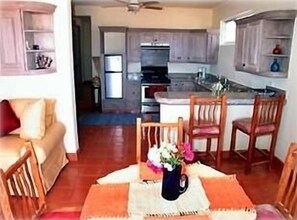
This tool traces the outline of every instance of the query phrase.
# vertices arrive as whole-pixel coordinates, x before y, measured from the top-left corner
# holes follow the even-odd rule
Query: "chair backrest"
[[[194,128],[217,127],[219,128],[220,133],[224,133],[225,124],[226,118],[227,103],[227,99],[226,95],[223,95],[219,97],[209,97],[191,96],[190,99],[190,113],[189,126],[189,130],[193,130]]]
[[[265,126],[269,125],[273,126],[273,130],[277,132],[278,130],[281,119],[285,96],[286,95],[282,94],[281,95],[274,97],[270,97],[256,96],[254,106],[252,120],[251,129],[252,133],[257,127],[261,126]]]
[[[136,142],[136,159],[137,163],[140,163],[147,153],[149,148],[155,144],[159,146],[161,142],[173,143],[179,146],[182,144],[183,138],[183,119],[179,116],[177,123],[171,123],[149,122],[141,122],[141,118],[137,118]]]
[[[46,207],[45,198],[45,193],[42,184],[37,161],[32,144],[31,142],[25,142],[26,150],[25,154],[21,157],[12,165],[4,172],[1,168],[0,171],[0,219],[34,219],[38,217],[43,211]]]
[[[286,218],[287,219],[297,219],[297,143],[291,143],[289,150],[287,154],[283,169],[280,180],[278,188],[277,197],[276,195],[275,205],[282,213]]]

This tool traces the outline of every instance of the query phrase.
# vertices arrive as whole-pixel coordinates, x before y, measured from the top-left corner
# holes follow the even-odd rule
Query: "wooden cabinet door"
[[[140,60],[140,48],[141,38],[141,34],[140,32],[132,31],[128,31],[127,34],[127,60],[130,62],[139,62]]]
[[[159,32],[155,32],[155,39],[156,39],[158,43],[166,43],[171,44],[172,38],[172,33],[169,32],[165,32],[161,31]]]
[[[22,31],[20,11],[18,10],[5,10],[0,12],[0,52],[1,50],[0,57],[0,75],[3,75],[13,73],[17,74],[20,73],[24,73],[25,69],[24,62],[24,49],[22,37]]]
[[[186,32],[173,32],[172,37],[172,39],[170,49],[170,62],[183,62],[185,59],[184,54],[184,50],[187,34]]]
[[[246,53],[245,62],[245,69],[248,71],[255,72],[259,72],[260,70],[260,54],[261,48],[262,28],[263,20],[258,20],[260,21],[255,21],[248,24],[246,36],[247,36],[246,47],[244,48]]]
[[[235,50],[234,65],[236,70],[244,70],[246,64],[245,63],[246,54],[247,34],[247,24],[241,24],[236,26],[236,37]]]
[[[207,35],[207,46],[206,59],[206,63],[211,64],[216,64],[218,60],[219,46],[219,32],[217,31],[215,32],[208,32]]]
[[[206,59],[207,39],[207,33],[205,32],[194,32],[188,34],[187,39],[186,56],[186,60],[190,62],[206,63]]]
[[[140,34],[141,38],[140,36],[141,43],[150,43],[157,42],[157,39],[155,38],[154,31],[142,31]]]

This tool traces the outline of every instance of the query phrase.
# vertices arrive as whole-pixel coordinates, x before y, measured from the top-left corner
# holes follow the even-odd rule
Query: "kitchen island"
[[[155,97],[156,101],[160,104],[160,122],[175,122],[179,119],[177,118],[182,116],[185,122],[189,119],[189,105],[190,101],[189,98],[191,95],[204,96],[213,96],[212,92],[156,92]],[[231,134],[232,128],[232,121],[239,118],[248,117],[252,117],[254,98],[256,94],[251,92],[226,92],[228,105],[227,108],[227,112],[225,132],[223,150],[228,151],[230,147]],[[248,136],[244,135],[240,132],[238,132],[236,145],[238,149],[246,149],[248,145]],[[264,136],[257,139],[256,146],[263,148],[269,145],[270,138]],[[205,140],[195,140],[193,148],[196,151],[201,151],[205,149]],[[215,139],[212,143],[212,150],[215,150],[216,144]]]

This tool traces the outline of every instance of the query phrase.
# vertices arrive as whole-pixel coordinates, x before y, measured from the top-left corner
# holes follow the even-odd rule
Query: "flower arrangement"
[[[166,170],[171,171],[174,169],[178,166],[182,164],[184,160],[188,161],[192,161],[194,157],[194,155],[192,151],[191,146],[189,143],[183,143],[181,147],[179,148],[174,144],[162,142],[159,147],[155,145],[149,149],[148,156],[147,164],[149,168],[150,168],[155,172],[161,172],[163,168],[168,169]]]

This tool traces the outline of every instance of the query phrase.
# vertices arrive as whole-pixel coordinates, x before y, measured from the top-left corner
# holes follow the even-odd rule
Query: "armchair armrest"
[[[30,141],[32,141],[34,150],[35,150],[36,156],[39,164],[42,164],[51,153],[59,144],[63,139],[66,131],[65,127],[62,123],[58,122],[55,122],[46,130],[45,135],[41,140],[34,139]]]

